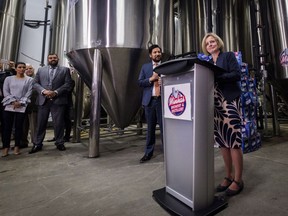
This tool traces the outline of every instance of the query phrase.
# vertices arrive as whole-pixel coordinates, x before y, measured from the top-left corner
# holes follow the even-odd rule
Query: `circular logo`
[[[178,90],[173,90],[173,91],[170,95],[168,99],[168,106],[171,113],[176,116],[179,116],[183,114],[186,108],[186,98],[184,94]]]
[[[280,64],[285,67],[287,67],[288,65],[288,48],[287,48],[283,50],[280,55]]]

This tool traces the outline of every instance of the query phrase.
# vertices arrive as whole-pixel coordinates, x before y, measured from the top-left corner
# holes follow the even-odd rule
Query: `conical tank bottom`
[[[101,101],[102,105],[117,127],[124,128],[128,126],[135,116],[141,105],[141,97],[142,91],[138,84],[138,78],[141,67],[148,59],[148,55],[147,50],[132,48],[99,48],[102,56],[103,73],[102,78],[102,99]],[[93,67],[93,62],[94,48],[87,49],[75,50],[68,53],[67,56],[73,65],[77,70],[85,83],[91,90]]]

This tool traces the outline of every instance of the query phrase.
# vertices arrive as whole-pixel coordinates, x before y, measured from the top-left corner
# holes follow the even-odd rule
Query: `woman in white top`
[[[15,120],[15,140],[14,155],[20,155],[19,148],[21,141],[23,129],[23,123],[26,113],[25,113],[27,105],[30,101],[31,93],[32,95],[32,90],[33,78],[29,77],[25,75],[26,64],[22,62],[17,62],[15,66],[16,75],[7,77],[4,82],[3,91],[4,98],[2,101],[4,107],[3,120],[3,126],[2,124],[3,129],[2,140],[3,144],[2,157],[5,157],[9,155],[10,143],[11,139],[11,135],[14,122]]]

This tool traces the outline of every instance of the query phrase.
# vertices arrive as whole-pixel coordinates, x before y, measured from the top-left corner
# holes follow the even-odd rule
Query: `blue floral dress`
[[[241,117],[240,100],[240,96],[229,102],[225,99],[222,93],[216,85],[214,91],[214,139],[217,146],[221,148],[240,148],[242,143],[241,134]]]

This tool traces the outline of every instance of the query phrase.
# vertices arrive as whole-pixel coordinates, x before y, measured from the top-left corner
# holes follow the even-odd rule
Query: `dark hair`
[[[156,44],[154,44],[152,45],[148,48],[149,54],[151,54],[153,49],[158,48],[159,48],[162,53],[162,50],[160,46]]]
[[[56,55],[58,59],[58,55],[55,53],[49,53],[48,56],[52,55]]]
[[[16,69],[18,65],[25,65],[26,67],[26,63],[22,62],[16,62],[15,67]]]

